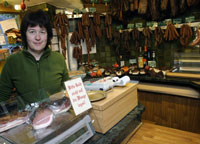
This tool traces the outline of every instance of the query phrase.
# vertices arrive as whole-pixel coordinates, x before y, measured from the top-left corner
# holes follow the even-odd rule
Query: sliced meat
[[[36,112],[35,118],[33,120],[33,124],[32,124],[34,129],[36,130],[39,129],[48,127],[53,121],[53,113],[50,109],[46,108],[47,109],[38,110],[40,111]]]
[[[26,115],[27,117],[27,113],[23,112],[21,114],[19,113],[10,115],[3,117],[0,118],[0,132],[2,132],[10,129],[20,125],[26,122],[27,118]]]
[[[51,104],[49,108],[53,111],[54,114],[59,114],[65,112],[66,112],[70,109],[71,105],[70,100],[67,98],[62,98],[64,99],[60,99],[53,102],[53,104]]]

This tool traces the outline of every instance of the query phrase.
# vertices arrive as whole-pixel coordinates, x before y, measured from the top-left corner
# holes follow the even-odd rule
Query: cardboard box
[[[0,49],[0,61],[3,60],[5,60],[9,55],[9,50],[6,48],[2,49]]]
[[[116,124],[125,116],[138,105],[137,85],[138,84],[133,83],[129,83],[126,86],[122,87],[115,87],[108,93],[106,98],[100,101],[94,102],[92,104],[93,107],[90,113],[91,118],[94,120],[93,127],[94,125],[95,131],[102,133],[105,133]]]

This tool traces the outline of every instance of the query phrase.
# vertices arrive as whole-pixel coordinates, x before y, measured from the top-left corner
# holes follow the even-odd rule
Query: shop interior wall
[[[165,41],[160,45],[156,47],[154,44],[154,38],[152,34],[151,41],[151,46],[150,50],[155,50],[156,53],[157,67],[161,69],[169,69],[173,67],[174,55],[176,53],[192,53],[192,52],[196,53],[200,53],[200,48],[198,47],[190,47],[188,46],[184,47],[180,45],[179,39],[171,41]],[[110,67],[116,62],[119,57],[116,54],[116,48],[113,44],[113,41],[109,41],[105,36],[106,36],[105,23],[104,17],[101,17],[101,28],[103,33],[103,37],[101,41],[97,39],[96,48],[97,46],[97,53],[95,54],[91,54],[90,56],[90,60],[95,60],[99,62],[100,66],[105,67]],[[126,53],[121,47],[122,54],[125,60],[125,64],[129,66],[129,59],[132,59],[137,58],[138,54],[138,50],[135,48],[135,44],[133,40],[131,40],[130,43],[130,53]],[[195,16],[195,21],[199,22],[200,20],[200,10],[197,8],[191,8],[182,14],[177,16],[177,18],[182,18],[184,21],[185,17],[191,16]],[[146,23],[147,21],[144,17],[146,16],[137,15],[133,15],[133,18],[129,20],[131,21],[128,23],[136,23],[141,22]],[[113,33],[116,29],[116,25],[117,26],[121,24],[120,22],[113,19],[112,24],[112,31]],[[144,37],[142,37],[140,41],[142,47],[143,45],[144,47]],[[83,61],[87,62],[87,55],[83,55]],[[195,32],[190,40],[191,41],[195,39]],[[178,31],[181,29],[177,29]],[[141,34],[139,35],[142,35],[142,31]]]
[[[200,48],[198,47],[182,47],[180,44],[179,39],[172,41],[166,41],[162,43],[162,44],[158,46],[154,46],[154,35],[152,35],[151,40],[151,46],[150,50],[155,50],[157,63],[158,68],[164,69],[168,69],[172,67],[173,67],[174,53],[178,52],[185,53],[192,53],[190,52],[200,53]],[[101,16],[101,27],[103,34],[103,36],[101,40],[97,39],[96,43],[97,53],[94,54],[90,54],[90,61],[95,60],[99,62],[100,66],[105,67],[110,67],[115,63],[116,63],[120,56],[116,54],[116,48],[114,45],[113,40],[109,41],[106,37],[105,21],[105,17]],[[121,55],[122,55],[124,60],[125,60],[125,65],[129,65],[129,59],[133,59],[137,58],[139,51],[138,53],[138,49],[135,48],[135,43],[132,39],[129,44],[130,44],[130,52],[127,52],[120,47]],[[195,21],[200,21],[200,10],[197,8],[191,8],[182,14],[177,16],[178,18],[182,18],[183,19],[186,17],[191,16],[195,16]],[[32,9],[37,9],[39,8],[44,9],[48,8],[48,12],[50,16],[52,19],[55,14],[55,7],[48,4],[42,4],[34,7],[29,8]],[[133,15],[132,18],[128,17],[130,18],[129,23],[134,23],[141,22],[146,23],[147,21],[144,16],[140,15]],[[113,19],[112,22],[112,32],[114,32],[115,31],[117,26],[121,24],[122,23],[117,20]],[[88,57],[87,55],[83,55],[83,61],[87,63]],[[144,47],[144,37],[142,37],[140,41],[142,47],[143,45]],[[195,34],[194,34],[191,40],[195,39]],[[122,39],[119,44],[122,45]]]

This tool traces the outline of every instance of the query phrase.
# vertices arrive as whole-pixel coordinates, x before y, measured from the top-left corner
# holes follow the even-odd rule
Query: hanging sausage
[[[95,28],[96,36],[97,36],[100,41],[102,37],[102,32],[100,27],[101,23],[100,14],[98,13],[94,13],[93,17]]]
[[[181,26],[180,31],[180,42],[182,46],[184,46],[188,45],[189,40],[193,35],[192,29],[189,25],[185,24]]]
[[[105,18],[106,34],[106,35],[109,40],[112,40],[112,34],[111,30],[112,18],[110,14],[106,13]]]
[[[89,30],[90,22],[89,17],[89,13],[84,13],[82,16],[82,25],[84,29],[83,32],[84,30],[84,36],[86,43],[87,50],[88,56],[88,65],[90,62],[90,57],[89,57],[92,45],[90,39]]]
[[[162,27],[157,26],[159,27],[156,27],[154,32],[155,42],[155,46],[156,46],[160,45],[163,41],[164,30],[162,29],[160,28]]]
[[[68,29],[66,29],[70,26],[69,25],[68,17],[64,14],[59,13],[55,15],[53,24],[55,29],[56,29],[57,34],[61,41],[61,45],[62,51],[63,56],[66,58],[66,39],[68,36]]]
[[[169,41],[177,39],[179,36],[179,34],[176,29],[174,25],[173,24],[169,24],[168,23],[167,28],[165,31],[164,38],[165,40],[169,40]]]

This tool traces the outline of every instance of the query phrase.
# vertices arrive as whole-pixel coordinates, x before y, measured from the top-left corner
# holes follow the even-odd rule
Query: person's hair
[[[52,30],[52,26],[49,18],[47,13],[40,9],[36,11],[31,11],[27,12],[23,18],[20,26],[20,30],[24,46],[27,47],[27,42],[26,33],[27,29],[29,26],[32,27],[39,25],[41,27],[45,27],[47,31],[47,44],[48,46],[51,42],[51,40],[53,36]]]

